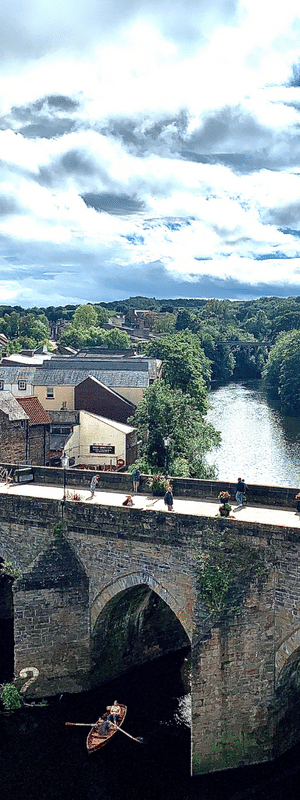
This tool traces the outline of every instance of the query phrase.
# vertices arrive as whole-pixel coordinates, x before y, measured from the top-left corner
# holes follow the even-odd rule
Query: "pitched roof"
[[[148,388],[149,382],[149,376],[147,371],[114,371],[94,370],[93,371],[80,369],[39,369],[36,370],[33,382],[34,386],[45,386],[66,385],[75,386],[91,375],[105,385],[111,387],[131,387]]]
[[[0,379],[7,383],[11,384],[16,383],[20,380],[23,380],[29,383],[33,383],[33,381],[36,371],[36,367],[16,366],[0,365]]]
[[[16,402],[21,406],[28,416],[29,420],[29,426],[36,425],[49,425],[51,422],[50,417],[44,409],[37,397],[33,396],[28,397],[20,398]]]
[[[10,421],[16,421],[28,419],[28,416],[24,409],[20,406],[18,402],[15,398],[10,391],[0,390],[0,410],[8,417]]]
[[[135,429],[134,427],[109,419],[93,413],[81,410],[79,415],[85,415],[91,417],[95,419],[101,423],[113,428],[123,433],[127,434],[132,433]]]

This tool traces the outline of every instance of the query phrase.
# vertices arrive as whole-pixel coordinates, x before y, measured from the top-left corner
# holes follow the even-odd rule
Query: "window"
[[[46,391],[46,395],[47,399],[50,398],[54,398],[54,391],[53,387],[47,387]]]
[[[69,435],[72,431],[73,430],[72,427],[61,427],[53,426],[53,424],[50,428],[50,433],[54,435]]]
[[[21,420],[20,425],[21,429],[25,429],[25,420]]]
[[[18,389],[23,391],[26,390],[27,386],[27,385],[26,381],[22,380],[19,380],[18,383]]]
[[[2,380],[0,380],[0,390],[4,390],[4,381]]]

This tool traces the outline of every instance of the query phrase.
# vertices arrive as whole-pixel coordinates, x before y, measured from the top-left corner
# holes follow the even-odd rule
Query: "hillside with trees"
[[[130,309],[142,309],[146,314],[145,326],[151,330],[152,339],[148,344],[143,340],[137,348],[149,355],[164,359],[163,375],[166,385],[184,392],[184,384],[189,387],[190,396],[204,400],[208,384],[225,383],[231,380],[245,380],[263,378],[270,389],[278,398],[283,408],[298,413],[298,404],[296,386],[298,378],[298,366],[297,333],[300,329],[300,297],[263,297],[255,300],[235,301],[211,299],[171,298],[160,300],[138,296],[119,301],[25,309],[19,306],[0,305],[0,330],[8,339],[5,349],[12,354],[25,349],[35,349],[49,342],[49,324],[62,319],[63,325],[59,343],[77,348],[100,346],[111,349],[127,349],[131,343],[128,333],[118,327],[108,329],[107,321],[116,314],[125,314]],[[284,357],[279,368],[279,354],[284,348]],[[210,379],[206,377],[209,363]]]

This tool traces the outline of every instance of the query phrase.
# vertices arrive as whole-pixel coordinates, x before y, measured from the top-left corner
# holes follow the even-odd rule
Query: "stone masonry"
[[[300,529],[247,523],[233,519],[213,518],[85,504],[0,494],[0,558],[9,560],[22,569],[22,577],[14,584],[15,674],[25,667],[34,666],[39,669],[39,677],[32,691],[39,696],[65,691],[79,691],[141,662],[190,643],[192,655],[192,770],[194,774],[268,760],[283,751],[300,738],[295,689],[295,675],[300,656],[300,592],[299,575]],[[250,582],[245,591],[241,612],[225,619],[212,621],[197,591],[195,565],[207,535],[216,532],[225,536],[228,532],[261,553],[266,566],[264,580]],[[118,654],[115,667],[101,659],[109,636],[114,636],[113,644]]]

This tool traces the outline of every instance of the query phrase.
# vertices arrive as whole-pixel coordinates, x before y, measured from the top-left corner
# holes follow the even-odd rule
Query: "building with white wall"
[[[66,444],[64,450],[68,458],[70,466],[92,467],[96,469],[117,470],[121,469],[134,461],[137,456],[137,438],[134,427],[96,415],[86,411],[79,411],[79,424],[75,427]]]

